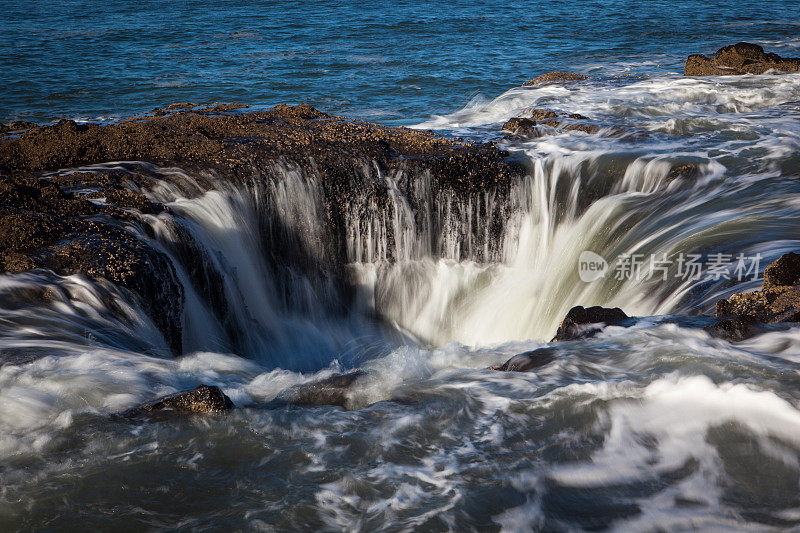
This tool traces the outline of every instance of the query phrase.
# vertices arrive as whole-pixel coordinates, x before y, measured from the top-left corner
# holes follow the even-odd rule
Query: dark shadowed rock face
[[[9,126],[0,125],[0,132],[7,132],[22,131],[31,129],[37,127],[37,124],[33,122],[23,121],[13,121],[7,125]]]
[[[692,55],[687,59],[684,70],[684,75],[691,76],[763,74],[771,70],[783,72],[800,72],[800,58],[784,58],[773,53],[765,53],[761,46],[749,43],[742,42],[734,45],[727,46],[718,50],[713,58],[702,55]]]
[[[172,394],[135,408],[125,413],[125,417],[138,417],[155,415],[160,416],[172,414],[215,413],[223,413],[236,407],[233,403],[217,386],[200,385],[193,389]]]
[[[782,256],[767,267],[764,272],[763,279],[763,288],[772,288],[777,287],[792,286],[800,284],[800,254],[791,252]]]
[[[343,374],[336,374],[328,378],[303,384],[293,387],[279,399],[279,402],[303,406],[316,406],[329,405],[347,408],[349,403],[352,389],[357,382],[367,374],[363,371],[358,370]]]
[[[764,276],[765,280],[761,291],[735,294],[716,303],[716,316],[750,316],[767,323],[792,322],[800,322],[800,288],[797,284],[800,279],[800,254],[790,253],[783,256],[771,264],[765,271]]]
[[[556,350],[552,348],[541,348],[539,349],[515,355],[503,364],[488,368],[492,370],[512,372],[527,372],[542,367],[555,360],[556,354]]]
[[[576,306],[571,309],[561,323],[552,341],[558,341],[571,340],[590,337],[599,331],[605,325],[619,325],[630,319],[620,308],[604,308],[599,306],[595,306],[587,308],[580,306]]]
[[[582,81],[590,78],[588,76],[581,74],[558,71],[552,72],[540,75],[523,84],[523,86],[531,86],[556,83],[564,83]]]
[[[171,263],[165,255],[135,237],[125,226],[134,217],[118,207],[96,205],[85,198],[66,192],[69,184],[56,178],[46,179],[23,176],[4,177],[0,173],[0,272],[17,273],[38,268],[48,269],[62,275],[81,273],[89,277],[106,279],[137,296],[141,305],[163,333],[168,343],[175,352],[181,352],[180,320],[184,294]],[[161,207],[111,181],[106,182],[102,193],[126,206],[134,206],[146,212],[159,212]],[[80,180],[80,176],[73,174],[69,180]],[[92,181],[86,176],[82,176],[86,184]]]
[[[745,315],[721,320],[714,324],[702,328],[713,337],[720,338],[735,342],[742,341],[768,331],[763,322],[752,316]]]
[[[31,127],[18,135],[0,137],[0,272],[21,272],[38,268],[49,269],[61,275],[81,274],[94,278],[105,278],[134,295],[165,336],[174,353],[181,353],[181,319],[185,293],[167,256],[128,230],[132,226],[147,227],[140,216],[165,212],[167,207],[149,200],[142,192],[164,176],[138,176],[137,172],[105,170],[58,172],[111,161],[140,161],[161,166],[180,167],[199,180],[214,176],[213,188],[220,180],[235,186],[269,178],[264,171],[274,164],[289,162],[321,178],[325,193],[332,234],[341,236],[343,215],[350,205],[367,194],[379,199],[389,194],[377,171],[374,181],[366,181],[358,171],[366,166],[379,168],[381,172],[397,170],[430,175],[432,192],[504,194],[526,170],[492,145],[474,143],[407,128],[395,128],[323,114],[309,105],[279,106],[267,111],[243,112],[241,104],[219,104],[198,108],[189,103],[179,103],[159,110],[154,116],[137,118],[103,126],[63,120],[51,126]],[[343,249],[332,237],[332,248]],[[501,221],[491,231],[499,235]],[[506,220],[498,213],[493,220]]]

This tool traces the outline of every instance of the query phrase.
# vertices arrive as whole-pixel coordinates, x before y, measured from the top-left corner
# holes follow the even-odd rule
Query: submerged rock
[[[684,66],[684,75],[693,76],[763,74],[772,70],[782,72],[800,72],[800,58],[785,58],[773,53],[766,53],[761,46],[751,43],[741,42],[736,44],[724,47],[718,50],[713,58],[697,54],[689,56]]]
[[[747,315],[743,315],[732,318],[720,320],[714,324],[702,328],[713,337],[720,338],[735,342],[747,339],[769,331],[765,324],[755,317]]]
[[[590,337],[602,329],[603,326],[612,325],[618,325],[630,319],[620,308],[606,308],[599,306],[595,306],[587,308],[580,306],[576,306],[571,309],[561,323],[554,337],[551,342],[556,341],[572,340]]]
[[[317,406],[328,405],[348,408],[352,389],[355,384],[367,374],[363,371],[358,370],[343,374],[336,374],[327,378],[295,386],[279,398],[279,402],[303,406]]]
[[[503,130],[517,137],[541,137],[547,133],[541,126],[548,126],[558,129],[568,131],[580,131],[591,134],[598,133],[601,129],[599,125],[576,123],[557,118],[559,114],[553,117],[535,119],[526,117],[513,117],[502,126]],[[586,118],[579,115],[572,115],[562,114],[562,116],[576,120],[583,120]]]
[[[527,372],[543,366],[551,362],[555,359],[556,351],[552,348],[545,347],[515,355],[503,364],[489,367],[490,370],[504,371],[509,372]]]
[[[620,137],[632,135],[639,137],[645,137],[650,134],[643,132],[632,132],[616,127],[604,127],[600,125],[584,122],[589,119],[581,114],[560,112],[544,109],[531,108],[524,111],[524,116],[514,117],[503,124],[502,128],[510,137],[525,138],[541,137],[551,132],[547,128],[553,128],[559,131],[579,131],[589,134],[597,134],[605,129],[607,134],[612,137]]]
[[[217,386],[200,385],[194,389],[183,391],[163,397],[130,410],[123,415],[127,417],[136,417],[156,415],[206,413],[223,413],[236,407],[233,403]]]
[[[752,292],[735,294],[724,300],[718,301],[716,305],[716,316],[750,316],[769,324],[783,322],[800,322],[800,265],[800,254],[790,253],[784,255],[767,267],[764,273],[764,282],[761,290]]]
[[[523,84],[523,86],[531,86],[556,83],[573,82],[589,79],[590,77],[582,74],[559,71],[553,71],[536,77],[529,81]]]

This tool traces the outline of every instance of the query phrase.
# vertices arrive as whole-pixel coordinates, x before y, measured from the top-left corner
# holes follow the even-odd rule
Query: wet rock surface
[[[581,306],[575,306],[570,310],[562,321],[554,337],[551,342],[587,338],[592,336],[601,330],[603,326],[614,325],[622,325],[631,320],[620,308],[607,308],[596,306],[585,308]]]
[[[567,131],[581,131],[591,134],[598,133],[601,129],[599,125],[574,122],[577,120],[584,120],[587,118],[580,115],[563,113],[558,114],[552,111],[536,109],[532,111],[530,116],[519,117],[515,117],[506,122],[501,129],[516,137],[540,137],[546,134],[546,130],[540,126],[546,126]]]
[[[746,293],[734,294],[727,299],[716,302],[716,316],[731,316],[735,317],[750,316],[769,324],[784,322],[800,322],[800,259],[800,254],[790,253],[782,256],[765,269],[762,290]]]
[[[198,387],[163,397],[151,402],[132,409],[123,414],[126,418],[159,417],[200,413],[221,413],[233,410],[235,406],[228,396],[215,386],[199,385]]]
[[[766,53],[760,45],[743,42],[720,48],[713,57],[697,54],[689,56],[684,66],[684,76],[707,76],[726,75],[763,74],[769,71],[788,72],[800,72],[800,58],[784,58],[774,53]]]
[[[748,339],[771,330],[763,322],[752,316],[744,315],[728,319],[724,319],[703,328],[709,334],[714,337],[736,342]]]
[[[566,83],[582,81],[589,79],[590,77],[582,74],[559,71],[555,71],[540,75],[527,82],[524,83],[523,86],[532,86],[557,83]]]
[[[627,131],[618,127],[603,126],[587,122],[588,117],[575,113],[558,112],[546,109],[531,108],[525,111],[523,116],[512,118],[502,125],[502,129],[511,138],[532,138],[541,137],[552,133],[553,128],[557,131],[577,131],[589,134],[595,134],[603,132],[612,137],[623,137],[632,135],[636,137],[646,137],[648,133]]]
[[[493,366],[488,369],[493,370],[509,372],[526,372],[534,370],[544,366],[555,360],[556,356],[556,351],[552,348],[546,347],[518,354],[514,356],[504,363],[500,365]]]
[[[85,167],[115,161],[133,161],[183,169],[199,180],[206,176],[235,185],[266,178],[262,169],[287,161],[321,177],[326,196],[329,222],[333,234],[343,233],[343,215],[357,197],[388,198],[385,181],[377,171],[367,182],[359,169],[376,167],[383,172],[395,170],[430,174],[432,193],[446,189],[456,194],[489,191],[504,194],[525,169],[491,144],[476,144],[423,131],[388,127],[325,114],[307,105],[292,106],[280,105],[267,111],[248,112],[242,104],[214,104],[199,108],[191,103],[177,103],[156,111],[155,116],[136,118],[109,125],[81,124],[66,119],[50,126],[33,126],[20,134],[0,138],[0,271],[16,273],[43,267],[62,275],[78,274],[106,279],[131,292],[163,333],[175,354],[181,352],[181,313],[185,294],[167,257],[133,232],[143,214],[163,214],[167,207],[148,199],[144,192],[153,182],[144,172]],[[342,254],[341,246],[334,243],[332,255]],[[498,212],[494,224],[502,224],[503,218]]]
[[[365,371],[358,370],[343,374],[336,374],[327,378],[303,384],[293,387],[278,399],[278,403],[282,403],[303,406],[338,406],[344,408],[349,408],[351,392],[356,383],[367,375]]]

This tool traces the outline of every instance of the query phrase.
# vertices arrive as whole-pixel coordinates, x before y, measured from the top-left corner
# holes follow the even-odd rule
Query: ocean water
[[[316,2],[226,1],[137,2],[76,0],[5,1],[0,16],[4,37],[0,43],[0,119],[45,122],[61,118],[104,120],[145,112],[173,102],[235,101],[255,105],[307,102],[323,111],[390,124],[410,124],[434,113],[452,112],[480,94],[490,98],[543,72],[562,70],[608,74],[680,73],[687,54],[709,53],[726,44],[746,40],[761,43],[780,53],[796,50],[798,35],[798,1],[781,0],[741,4],[730,0],[676,1],[494,2],[397,2],[371,5],[325,0]]]
[[[134,298],[106,281],[42,272],[0,276],[0,531],[56,530],[427,531],[686,531],[774,531],[800,526],[800,329],[775,330],[735,344],[702,331],[718,299],[759,287],[767,263],[800,247],[800,74],[688,79],[681,75],[685,56],[745,39],[786,56],[800,56],[798,2],[632,2],[346,5],[332,3],[214,2],[6,2],[0,14],[6,38],[0,44],[0,118],[45,122],[64,117],[107,122],[177,101],[239,101],[256,106],[308,102],[323,111],[498,143],[529,169],[506,197],[431,195],[427,175],[381,174],[391,198],[387,207],[365,196],[346,215],[346,280],[356,291],[352,301],[342,302],[327,272],[325,200],[321,177],[285,163],[255,170],[253,184],[239,187],[143,162],[100,162],[91,169],[128,172],[150,182],[146,195],[171,207],[168,214],[140,216],[130,230],[167,255],[187,296],[182,322],[184,354],[177,356]],[[202,383],[217,385],[240,407],[231,413],[141,422],[115,416],[130,407]],[[591,339],[548,343],[561,319],[573,305],[618,306],[639,319],[629,328],[610,326]],[[348,395],[347,408],[288,406],[276,401],[292,387],[357,367],[367,372]],[[502,135],[502,124],[532,107],[579,114],[600,128],[595,134],[547,127],[530,140]],[[555,360],[533,373],[488,371],[517,353],[547,346]],[[309,260],[302,268],[283,261],[266,236],[276,226],[286,229]],[[537,74],[558,69],[586,73],[591,79],[575,85],[519,86]],[[586,250],[609,262],[606,276],[587,282],[577,268]],[[504,209],[504,234],[487,245],[489,223],[477,206]],[[677,258],[699,255],[704,275],[685,276]],[[185,248],[193,246],[208,277],[198,276]],[[642,269],[625,275],[623,258],[640,257]],[[721,269],[710,271],[714,254],[725,254]],[[691,164],[693,173],[676,177],[671,170]],[[737,277],[737,256],[752,270]]]

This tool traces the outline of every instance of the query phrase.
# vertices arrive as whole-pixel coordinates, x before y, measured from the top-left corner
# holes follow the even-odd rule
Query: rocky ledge
[[[727,299],[717,302],[716,311],[718,316],[751,317],[765,323],[772,324],[786,322],[800,322],[800,253],[790,253],[782,256],[765,269],[762,290],[746,293],[734,294]]]
[[[82,274],[92,278],[104,278],[134,295],[164,334],[174,353],[181,353],[180,320],[185,295],[171,263],[163,253],[137,236],[148,227],[139,223],[142,215],[166,212],[166,206],[150,201],[144,193],[152,182],[146,171],[85,167],[110,162],[142,162],[164,167],[179,167],[199,179],[210,176],[234,184],[267,179],[264,169],[287,162],[320,176],[324,188],[331,231],[343,233],[342,220],[354,197],[372,197],[378,205],[389,204],[387,186],[380,173],[398,169],[430,175],[432,193],[445,190],[461,194],[509,190],[513,181],[524,173],[524,169],[491,144],[477,144],[408,128],[390,127],[325,114],[307,105],[292,106],[282,105],[263,111],[246,111],[239,105],[216,104],[203,108],[187,102],[154,110],[153,115],[106,125],[81,124],[68,120],[41,127],[25,123],[11,123],[0,135],[0,272],[14,273],[45,268],[62,275]],[[343,246],[334,244],[332,254],[342,254]],[[363,168],[371,169],[368,177],[363,176]]]
[[[769,71],[790,72],[800,72],[800,58],[784,58],[774,53],[766,53],[760,45],[743,42],[720,48],[713,57],[698,54],[689,56],[684,66],[684,76],[711,76],[726,75],[763,74]]]

